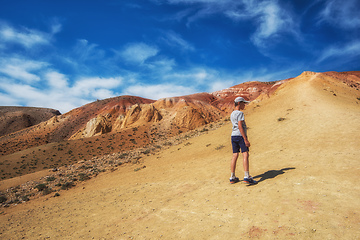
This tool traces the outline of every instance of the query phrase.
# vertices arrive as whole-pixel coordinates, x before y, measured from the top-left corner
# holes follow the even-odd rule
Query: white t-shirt
[[[245,121],[244,113],[238,110],[234,110],[231,114],[230,119],[232,123],[233,127],[232,128],[232,132],[231,136],[242,136],[239,129],[238,123],[239,121],[243,121],[242,124],[242,126],[244,130],[246,135],[247,135],[247,127]]]

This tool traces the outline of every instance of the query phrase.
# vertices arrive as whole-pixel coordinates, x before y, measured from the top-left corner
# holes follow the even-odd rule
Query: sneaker
[[[247,178],[244,178],[244,182],[248,184],[257,184],[257,181],[256,181],[251,177]]]
[[[239,178],[237,177],[233,178],[228,179],[230,180],[230,184],[233,184],[239,182]]]

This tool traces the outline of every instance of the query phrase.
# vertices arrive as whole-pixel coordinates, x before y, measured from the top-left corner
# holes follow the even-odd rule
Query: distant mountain
[[[45,108],[25,107],[1,106],[0,107],[0,137],[20,130],[31,126],[36,125],[44,121],[46,121],[53,117],[62,114],[57,110]]]

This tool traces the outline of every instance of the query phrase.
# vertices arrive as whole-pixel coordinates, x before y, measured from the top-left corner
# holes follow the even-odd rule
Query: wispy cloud
[[[296,17],[276,0],[263,0],[259,1],[243,0],[233,1],[235,0],[224,0],[220,1],[214,0],[169,0],[165,3],[172,4],[200,4],[198,11],[187,12],[181,16],[188,19],[188,21],[193,22],[201,18],[205,18],[217,14],[223,14],[229,18],[236,22],[243,21],[249,21],[254,22],[256,27],[251,39],[256,46],[261,47],[267,47],[269,39],[276,39],[281,34],[287,33],[298,39],[299,36],[298,27],[294,19]]]
[[[213,80],[213,79],[216,74],[215,72],[208,69],[198,67],[194,67],[184,71],[177,71],[171,72],[163,76],[164,81],[175,81],[184,84],[190,84],[190,82],[192,86],[198,86],[203,84],[207,81],[209,81]]]
[[[256,29],[251,38],[254,44],[259,47],[266,47],[269,39],[277,38],[281,34],[287,33],[292,35],[298,37],[298,29],[297,25],[294,21],[294,16],[283,5],[282,7],[278,1],[264,0],[266,1],[250,1],[244,0],[240,3],[236,4],[235,8],[226,10],[225,13],[227,16],[235,21],[252,21],[256,23]]]
[[[104,50],[98,48],[98,45],[93,43],[89,43],[88,40],[84,39],[79,39],[76,44],[74,48],[74,53],[77,57],[78,60],[83,61],[92,60],[96,59],[97,60],[102,59],[105,55]]]
[[[132,43],[127,46],[120,54],[125,61],[135,64],[142,64],[148,59],[157,55],[159,51],[157,47],[151,46],[147,44],[143,43]]]
[[[359,29],[360,25],[360,13],[359,15],[360,4],[358,0],[349,0],[345,1],[341,0],[327,0],[325,3],[325,8],[320,14],[320,23],[325,22],[332,24],[341,28],[350,29],[355,29],[355,28]]]
[[[330,58],[334,58],[338,57],[345,56],[348,61],[350,61],[355,57],[360,57],[360,41],[358,40],[350,43],[344,44],[346,45],[341,45],[331,46],[327,48],[322,52],[317,61],[317,63],[323,62],[324,61]]]
[[[125,95],[130,95],[139,96],[151,99],[157,100],[162,98],[180,96],[187,95],[187,94],[196,92],[195,88],[190,87],[186,87],[181,85],[171,84],[156,84],[152,85],[144,84],[141,84],[137,85],[133,85],[125,89],[124,92]]]
[[[122,84],[123,79],[121,77],[111,78],[89,77],[91,78],[82,78],[76,81],[74,85],[69,89],[70,94],[76,96],[81,96],[87,98],[99,97],[101,94],[102,98],[114,96],[114,93],[110,89],[114,89]]]
[[[68,76],[57,71],[49,69],[46,65],[37,66],[37,72],[31,75],[37,80],[36,84],[31,81],[15,81],[14,76],[4,77],[0,78],[0,99],[2,99],[2,105],[11,105],[30,106],[54,108],[58,109],[64,113],[74,108],[95,100],[96,99],[102,99],[116,96],[118,94],[114,90],[118,88],[124,81],[121,77],[106,78],[96,77],[84,77],[77,79],[72,79],[71,84]]]
[[[18,44],[26,48],[31,48],[37,45],[45,45],[49,44],[51,39],[51,35],[48,34],[37,30],[25,28],[21,28],[17,29],[5,23],[1,22],[0,23],[0,42],[4,42],[9,43]]]
[[[194,46],[190,43],[188,41],[184,40],[182,36],[178,34],[173,31],[170,31],[166,33],[165,34],[162,38],[163,41],[168,45],[175,48],[186,51],[193,51],[195,50]]]
[[[29,82],[39,81],[41,79],[33,72],[36,72],[49,64],[42,62],[17,58],[13,57],[15,58],[0,58],[0,73],[7,75],[7,76],[20,81]]]
[[[50,88],[65,90],[63,89],[67,90],[68,88],[68,78],[63,74],[59,73],[55,71],[52,71],[45,74],[45,81],[46,79]]]

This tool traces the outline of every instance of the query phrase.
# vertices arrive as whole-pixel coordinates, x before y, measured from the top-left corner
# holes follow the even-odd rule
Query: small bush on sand
[[[67,190],[75,185],[71,182],[67,182],[63,184],[62,183],[61,189],[63,190]]]
[[[216,146],[215,150],[219,150],[225,147],[224,145],[221,145],[217,147]]]
[[[55,177],[53,176],[49,176],[51,177],[47,177],[46,180],[46,181],[50,182],[55,180]]]
[[[90,179],[90,178],[87,174],[83,173],[81,173],[77,176],[79,177],[79,181],[84,181]]]
[[[39,190],[37,191],[42,191],[48,188],[46,185],[47,184],[39,184],[34,187],[35,188]]]
[[[0,203],[3,203],[7,201],[7,199],[4,195],[0,195]]]

